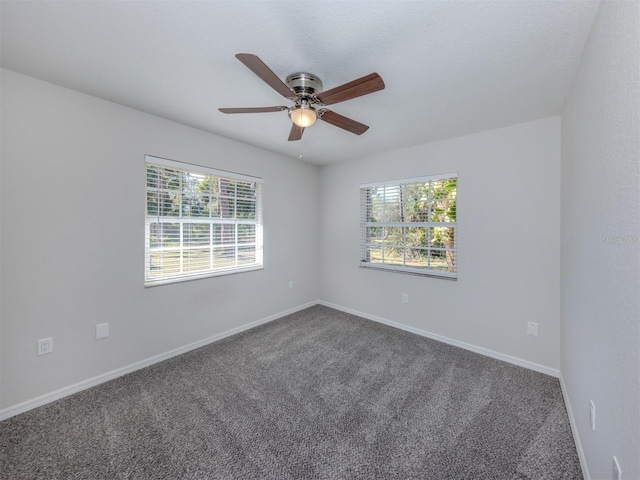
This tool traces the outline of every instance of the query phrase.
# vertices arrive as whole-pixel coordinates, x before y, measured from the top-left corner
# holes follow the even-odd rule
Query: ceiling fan
[[[251,113],[261,113],[287,111],[293,123],[288,140],[293,141],[300,140],[305,128],[311,126],[317,118],[357,135],[364,133],[369,127],[361,123],[332,111],[323,107],[378,91],[385,88],[383,80],[377,73],[373,73],[323,92],[323,83],[316,75],[305,72],[294,73],[288,76],[284,82],[256,55],[244,53],[240,53],[235,55],[241,62],[278,93],[294,102],[292,107],[283,106],[244,108],[220,108],[219,111],[226,114]]]

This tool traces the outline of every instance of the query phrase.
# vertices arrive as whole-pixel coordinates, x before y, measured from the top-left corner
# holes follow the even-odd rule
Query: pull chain
[[[305,166],[308,166],[308,164],[306,160],[304,158],[305,142],[304,137],[300,140],[301,152],[299,156],[299,160],[304,163]]]

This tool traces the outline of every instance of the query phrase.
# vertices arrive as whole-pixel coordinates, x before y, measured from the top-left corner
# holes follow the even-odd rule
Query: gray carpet
[[[475,479],[582,479],[582,475],[557,379],[321,306],[313,307],[17,416],[0,422],[0,476],[9,479]]]

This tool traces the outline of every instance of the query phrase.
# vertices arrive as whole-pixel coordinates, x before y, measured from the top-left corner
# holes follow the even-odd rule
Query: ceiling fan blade
[[[384,89],[385,85],[381,77],[375,72],[365,76],[329,90],[320,93],[316,96],[323,104],[330,105],[348,100]]]
[[[294,141],[301,140],[304,131],[304,127],[300,127],[294,123],[292,121],[292,126],[288,140],[289,141]]]
[[[271,107],[263,107],[241,108],[219,108],[219,111],[226,114],[251,113],[264,113],[281,111],[289,109],[288,107],[282,106],[275,106]]]
[[[255,74],[276,91],[285,97],[294,99],[297,98],[296,93],[292,90],[256,55],[244,53],[234,55]]]
[[[363,124],[327,109],[320,112],[320,119],[333,125],[346,130],[357,135],[361,135],[369,129],[369,126]]]

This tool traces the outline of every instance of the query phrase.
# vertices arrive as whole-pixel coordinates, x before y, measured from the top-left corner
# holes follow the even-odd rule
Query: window
[[[262,214],[261,195],[262,179],[201,167],[146,155],[145,285],[149,286],[172,282],[262,268]]]
[[[375,268],[408,273],[453,278],[457,277],[457,259],[456,248],[457,232],[456,217],[457,173],[361,185],[361,216],[360,227],[361,231],[360,266],[370,268]]]

